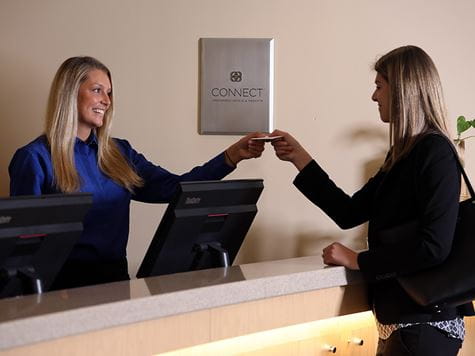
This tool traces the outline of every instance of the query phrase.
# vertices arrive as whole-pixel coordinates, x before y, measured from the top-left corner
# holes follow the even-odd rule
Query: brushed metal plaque
[[[268,132],[273,131],[273,86],[274,64],[274,44],[273,39],[265,38],[200,38],[200,134],[244,134],[255,131]]]

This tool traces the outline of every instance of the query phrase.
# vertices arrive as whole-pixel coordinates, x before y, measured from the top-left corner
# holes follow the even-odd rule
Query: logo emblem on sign
[[[231,82],[241,82],[242,80],[242,72],[238,71],[232,71],[230,74],[230,78]]]

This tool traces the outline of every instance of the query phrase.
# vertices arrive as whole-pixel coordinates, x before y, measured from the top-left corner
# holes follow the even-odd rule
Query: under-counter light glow
[[[184,356],[235,355],[293,342],[315,338],[322,336],[334,334],[338,337],[341,330],[350,328],[353,330],[366,326],[373,323],[373,317],[371,311],[368,311],[349,315],[311,322],[288,326],[222,340],[159,354],[163,356]],[[360,335],[352,335],[350,339],[359,339]],[[326,344],[322,343],[322,349]]]

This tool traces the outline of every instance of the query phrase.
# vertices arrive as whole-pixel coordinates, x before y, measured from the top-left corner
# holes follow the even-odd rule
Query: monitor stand
[[[0,273],[0,279],[5,278],[6,281],[12,278],[12,277],[16,277],[18,282],[14,285],[20,286],[23,295],[28,294],[43,294],[43,283],[39,276],[34,267],[29,266],[16,269],[2,269]]]
[[[220,262],[220,266],[215,267],[230,267],[229,256],[227,250],[223,248],[219,242],[205,242],[207,243],[202,243],[194,245],[194,250],[197,251],[196,257],[194,258],[191,269],[195,270],[198,265],[204,254],[204,253],[208,253],[217,257]]]
[[[18,270],[18,276],[27,287],[29,289],[35,294],[42,294],[43,292],[43,285],[42,281],[39,277],[34,267],[23,267]]]

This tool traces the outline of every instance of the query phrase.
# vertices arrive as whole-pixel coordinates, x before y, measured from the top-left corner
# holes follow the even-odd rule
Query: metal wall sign
[[[273,131],[273,86],[274,56],[273,39],[235,38],[201,38],[200,43],[200,134],[243,134],[256,131],[269,132]]]

